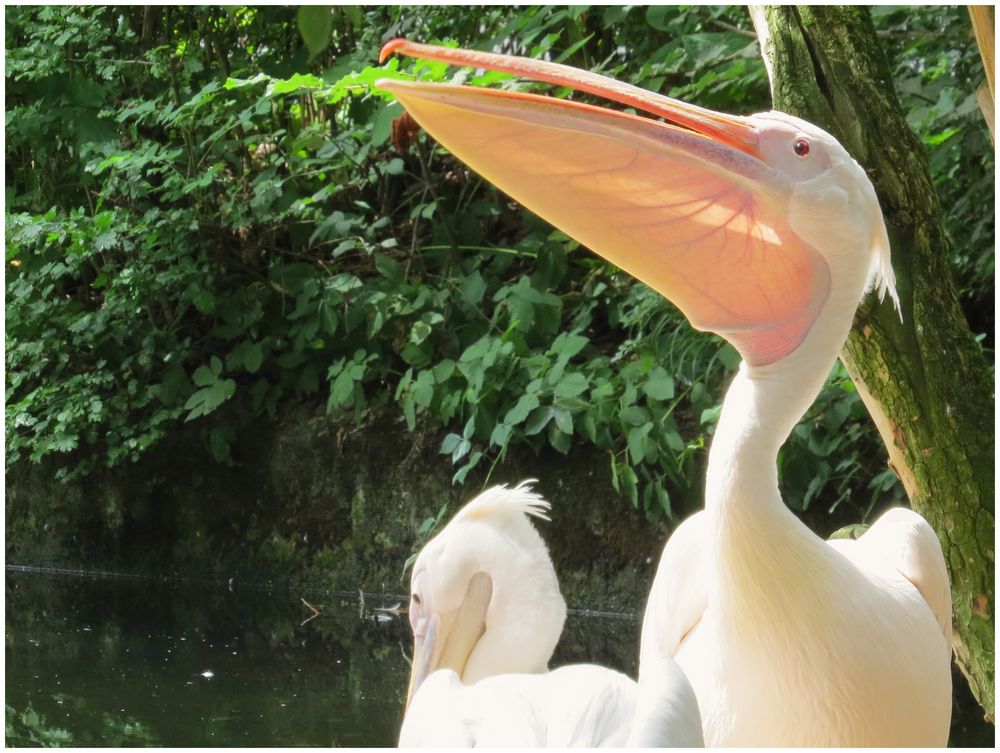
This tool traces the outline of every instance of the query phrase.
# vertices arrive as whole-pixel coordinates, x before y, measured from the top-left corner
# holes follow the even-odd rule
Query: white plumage
[[[447,49],[394,40],[382,50],[505,72],[589,92],[666,119],[666,123],[570,101],[516,92],[385,80],[378,84],[396,95],[415,119],[456,156],[541,217],[672,300],[696,328],[721,334],[744,359],[727,393],[709,455],[705,509],[678,528],[664,550],[645,616],[640,664],[643,669],[672,656],[692,680],[708,745],[779,746],[943,746],[947,741],[951,708],[950,636],[951,606],[945,563],[936,536],[925,520],[910,511],[890,511],[856,542],[826,543],[806,528],[785,506],[779,493],[776,461],[781,444],[814,400],[844,344],[862,293],[874,288],[897,304],[887,233],[874,188],[865,172],[832,136],[805,121],[773,111],[745,117],[712,112],[569,66],[468,50]]]
[[[524,482],[511,490],[502,485],[486,491],[465,506],[420,553],[413,569],[410,617],[415,635],[414,662],[409,703],[400,735],[400,747],[620,747],[624,745],[692,747],[701,744],[701,724],[693,691],[677,664],[666,656],[640,667],[640,684],[620,672],[593,665],[574,665],[546,671],[565,618],[565,607],[547,550],[527,516],[545,518],[549,505]],[[472,595],[456,605],[446,593]],[[487,606],[466,607],[466,602],[478,602],[489,594]],[[460,616],[442,618],[435,605]],[[468,615],[484,615],[480,625]]]

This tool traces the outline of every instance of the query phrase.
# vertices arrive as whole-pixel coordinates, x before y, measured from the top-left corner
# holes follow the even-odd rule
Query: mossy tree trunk
[[[866,7],[824,7],[752,6],[751,10],[771,81],[774,108],[812,121],[835,135],[870,174],[879,196],[891,242],[893,263],[902,310],[902,322],[892,306],[869,296],[859,309],[850,336],[841,355],[888,448],[890,463],[901,479],[913,507],[927,519],[939,534],[951,576],[955,626],[954,651],[959,665],[991,722],[994,715],[994,418],[993,387],[988,364],[963,315],[948,266],[949,244],[942,223],[942,209],[930,179],[924,147],[909,127],[893,87],[890,69]]]

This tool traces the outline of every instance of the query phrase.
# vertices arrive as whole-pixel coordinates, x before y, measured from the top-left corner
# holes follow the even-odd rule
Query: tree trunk
[[[991,140],[994,140],[995,112],[995,75],[994,64],[995,36],[993,28],[993,10],[990,6],[970,5],[968,8],[973,28],[983,63],[986,80],[977,91],[977,99],[990,133]]]
[[[872,177],[886,219],[902,312],[902,322],[892,306],[870,295],[861,305],[841,356],[888,447],[890,465],[900,477],[914,509],[924,516],[938,533],[950,572],[955,625],[953,644],[957,661],[991,722],[994,716],[994,409],[992,380],[988,364],[962,313],[948,266],[950,246],[942,224],[942,209],[930,179],[924,147],[908,126],[892,84],[890,69],[866,7],[797,7],[753,6],[751,10],[771,82],[774,107],[816,123],[838,138]]]

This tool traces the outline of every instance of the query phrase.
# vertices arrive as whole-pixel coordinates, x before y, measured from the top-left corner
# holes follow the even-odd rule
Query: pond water
[[[223,584],[70,576],[8,570],[6,576],[6,739],[8,745],[137,746],[394,746],[401,721],[411,646],[408,619],[377,612],[376,607],[391,607],[396,599],[327,593],[260,589]],[[640,623],[637,619],[570,615],[552,666],[584,661],[598,662],[634,675]],[[314,617],[304,600],[321,612]]]
[[[396,599],[303,590],[269,590],[225,584],[59,575],[8,569],[6,576],[6,740],[9,745],[119,746],[386,747],[395,745],[402,715],[411,642],[406,616],[391,617],[377,608],[394,606]],[[570,615],[551,666],[594,661],[635,676],[640,621],[635,618]],[[950,745],[992,747],[995,735],[956,669],[954,676],[956,697]],[[320,611],[316,617],[303,599]]]

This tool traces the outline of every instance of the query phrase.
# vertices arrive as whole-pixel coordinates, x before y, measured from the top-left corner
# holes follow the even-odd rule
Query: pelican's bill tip
[[[407,44],[408,44],[408,40],[401,38],[394,38],[383,45],[379,54],[379,64],[382,64],[388,57]]]

